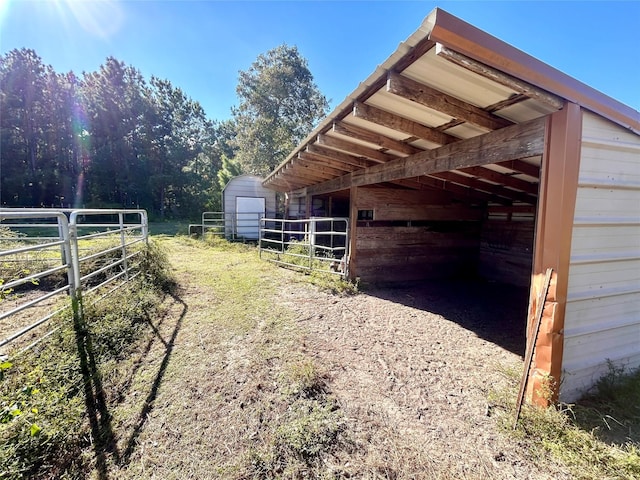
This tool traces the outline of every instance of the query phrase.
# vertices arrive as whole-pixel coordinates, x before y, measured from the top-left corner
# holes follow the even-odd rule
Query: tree
[[[265,53],[261,54],[248,70],[239,72],[239,82],[236,90],[240,100],[240,105],[232,111],[236,128],[235,144],[237,148],[236,160],[245,172],[264,176],[279,164],[308,133],[328,111],[328,103],[315,84],[306,60],[301,56],[297,48],[282,45]]]
[[[224,155],[222,157],[222,166],[217,175],[218,182],[221,192],[230,180],[235,177],[241,175],[241,169],[238,163]]]

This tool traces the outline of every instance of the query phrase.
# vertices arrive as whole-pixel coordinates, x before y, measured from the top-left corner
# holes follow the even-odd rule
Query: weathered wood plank
[[[426,126],[375,107],[359,102],[354,102],[353,113],[355,117],[393,129],[402,132],[406,133],[439,145],[444,145],[456,142],[458,138],[442,132],[434,128]]]
[[[397,157],[366,146],[337,138],[321,134],[317,136],[317,144],[326,147],[339,150],[352,155],[365,157],[378,163],[384,163],[397,158]]]
[[[464,121],[489,130],[496,130],[513,124],[513,122],[494,115],[474,105],[470,104],[436,89],[390,71],[387,78],[387,91],[427,107],[446,114],[456,119]]]
[[[407,143],[373,132],[361,127],[342,122],[333,122],[333,131],[338,134],[366,142],[383,148],[392,150],[409,155],[422,151],[422,149],[413,146]]]
[[[468,173],[477,177],[482,178],[523,191],[532,195],[537,195],[538,191],[538,184],[525,181],[515,177],[488,169],[481,166],[461,168],[459,170]]]
[[[435,173],[542,155],[544,147],[544,133],[546,118],[542,117],[520,124],[511,126],[434,149],[421,152],[405,158],[398,158],[387,163],[373,166],[321,183],[308,187],[312,194],[328,193],[350,187],[352,185],[361,186],[407,178],[424,176]]]

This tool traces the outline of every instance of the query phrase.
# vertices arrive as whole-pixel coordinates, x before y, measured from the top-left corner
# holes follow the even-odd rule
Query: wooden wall
[[[480,246],[480,231],[482,210],[451,203],[450,199],[437,192],[404,190],[389,188],[364,188],[357,188],[355,204],[357,210],[374,210],[374,221],[359,221],[356,226],[355,252],[352,251],[352,271],[365,282],[398,282],[451,277],[475,274]]]
[[[480,241],[480,249],[478,275],[485,279],[520,286],[529,286],[531,281],[534,233],[534,213],[517,213],[513,214],[503,213],[497,214],[489,213],[488,218],[482,222]]]

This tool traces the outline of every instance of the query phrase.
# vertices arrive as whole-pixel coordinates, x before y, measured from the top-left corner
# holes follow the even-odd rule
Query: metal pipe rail
[[[81,306],[83,299],[82,292],[89,294],[97,291],[110,284],[117,282],[116,286],[107,292],[105,296],[121,287],[140,273],[138,258],[142,251],[135,245],[148,242],[148,220],[146,211],[137,209],[0,209],[0,227],[7,227],[8,231],[0,236],[0,326],[0,347],[5,347],[64,312]],[[14,297],[19,304],[12,308],[2,308],[2,298],[10,295],[13,290],[32,283],[36,285],[61,272],[66,272],[66,284],[49,291],[34,289],[29,292],[29,298],[22,301]],[[53,301],[45,314],[36,314],[36,319],[23,315],[27,310]],[[55,327],[21,350],[32,348],[60,327]],[[9,328],[17,330],[10,334],[5,333]],[[90,233],[78,234],[88,229]],[[6,326],[9,319],[10,327]]]
[[[296,220],[262,218],[261,222],[260,235],[258,244],[260,257],[277,265],[290,267],[306,271],[318,271],[348,277],[349,231],[349,218],[335,217],[311,217],[313,218]]]

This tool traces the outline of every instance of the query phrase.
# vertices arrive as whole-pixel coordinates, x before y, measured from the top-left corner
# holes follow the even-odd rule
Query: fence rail
[[[25,338],[28,333],[47,325],[57,315],[81,306],[83,295],[89,295],[100,290],[104,297],[138,275],[143,245],[148,241],[148,221],[145,210],[92,209],[0,209],[0,356],[6,356],[20,339],[19,351],[28,350],[58,329],[54,326],[47,332]],[[111,284],[112,288],[104,294],[105,287]]]
[[[349,241],[348,239],[349,223],[348,218],[334,217],[314,217],[303,220],[271,219],[261,218],[260,235],[258,244],[260,258],[282,266],[290,267],[307,271],[318,271],[348,277]]]
[[[249,240],[258,240],[259,236],[260,222],[264,216],[264,212],[202,212],[201,225],[190,225],[190,234],[197,227],[200,229],[203,236],[207,233],[224,237],[230,240],[248,239]]]

